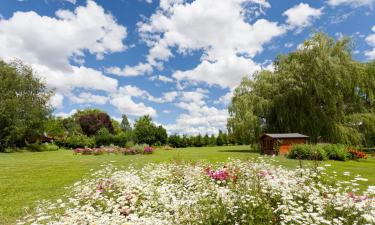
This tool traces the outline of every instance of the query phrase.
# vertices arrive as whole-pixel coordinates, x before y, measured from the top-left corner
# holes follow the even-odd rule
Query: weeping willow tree
[[[279,56],[274,62],[275,72],[263,71],[256,73],[253,80],[245,78],[235,92],[229,109],[228,130],[241,142],[256,142],[261,132],[299,132],[309,135],[314,143],[319,140],[323,141],[359,144],[366,138],[370,140],[373,134],[371,122],[374,117],[374,64],[362,64],[352,59],[350,52],[350,39],[344,39],[336,41],[319,32],[304,42],[302,47],[291,53]]]

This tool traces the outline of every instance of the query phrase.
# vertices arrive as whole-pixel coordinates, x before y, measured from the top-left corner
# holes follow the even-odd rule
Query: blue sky
[[[165,126],[169,133],[217,133],[219,129],[225,130],[226,121],[228,114],[227,107],[234,89],[240,82],[243,76],[251,76],[256,71],[262,69],[272,69],[272,62],[278,54],[284,54],[294,50],[315,31],[322,31],[337,39],[347,36],[352,38],[352,52],[354,58],[363,62],[375,59],[375,0],[277,1],[253,0],[160,0],[95,0],[2,0],[0,6],[0,58],[7,61],[15,59],[19,59],[32,66],[37,73],[55,93],[50,103],[55,109],[54,114],[63,117],[70,115],[76,110],[89,107],[104,109],[113,117],[117,119],[124,113],[134,120],[141,115],[150,114],[156,122]]]

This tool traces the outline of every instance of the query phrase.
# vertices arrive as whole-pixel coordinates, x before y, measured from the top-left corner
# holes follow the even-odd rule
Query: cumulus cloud
[[[103,105],[107,103],[109,99],[109,97],[108,96],[96,95],[89,92],[82,92],[78,95],[72,95],[71,94],[70,99],[73,103],[82,104],[90,104]]]
[[[110,103],[115,107],[122,113],[135,116],[139,116],[147,114],[151,116],[157,116],[157,113],[155,109],[149,106],[146,106],[143,102],[139,101],[137,104],[136,100],[145,100],[156,103],[168,103],[174,101],[179,94],[175,91],[167,92],[163,93],[161,97],[156,97],[152,95],[146,91],[139,88],[135,86],[130,85],[126,85],[119,88],[118,91],[110,96]]]
[[[89,0],[85,6],[76,7],[74,11],[64,10],[57,10],[54,17],[42,16],[33,11],[25,12],[16,12],[8,19],[4,19],[0,20],[0,58],[8,61],[16,58],[21,60],[26,63],[31,65],[39,77],[43,79],[48,87],[56,91],[56,95],[52,97],[51,104],[56,107],[61,107],[63,100],[63,95],[67,96],[71,96],[74,89],[98,90],[110,93],[116,92],[118,83],[116,79],[105,76],[101,71],[83,66],[86,53],[95,55],[96,59],[100,60],[108,54],[124,51],[127,47],[122,41],[127,35],[126,27],[118,24],[111,14],[107,12],[100,6],[93,1]],[[74,100],[78,102],[86,102],[91,97],[84,93],[80,96],[77,96]],[[76,63],[80,65],[74,65]]]
[[[172,76],[178,80],[187,80],[215,84],[224,87],[232,87],[238,84],[243,76],[248,74],[259,68],[250,58],[263,50],[263,45],[271,40],[271,39],[284,33],[284,29],[275,22],[271,22],[264,19],[260,19],[251,24],[247,22],[246,13],[255,7],[246,7],[246,5],[253,4],[259,5],[263,7],[270,7],[269,2],[258,0],[231,0],[225,1],[203,0],[198,0],[191,2],[171,0],[164,0],[160,2],[159,9],[147,20],[138,24],[140,34],[144,41],[151,47],[147,59],[148,64],[153,65],[160,61],[168,61],[173,55],[170,50],[176,46],[178,54],[189,54],[197,50],[203,50],[203,54],[201,58],[201,62],[196,68],[186,71],[178,71]]]
[[[28,12],[15,12],[12,17],[7,20],[0,20],[0,56],[4,59],[11,59],[16,57],[33,64],[42,64],[47,66],[52,69],[56,69],[66,71],[71,71],[69,59],[73,57],[84,58],[84,50],[86,50],[98,58],[102,58],[105,54],[122,51],[126,48],[122,41],[127,35],[126,28],[116,23],[112,15],[106,13],[103,8],[98,5],[93,1],[88,1],[86,6],[80,6],[75,9],[74,12],[66,10],[58,10],[55,17],[41,16],[32,11]]]
[[[287,10],[283,13],[284,16],[288,16],[286,21],[290,28],[295,29],[297,29],[297,32],[300,32],[304,28],[312,25],[313,21],[318,18],[322,15],[322,10],[320,9],[316,9],[311,7],[306,3],[301,3]]]
[[[70,112],[66,113],[65,112],[55,113],[56,118],[57,117],[66,118],[71,116],[77,112],[77,110],[75,109],[71,110]]]
[[[179,100],[176,104],[176,106],[182,109],[186,112],[179,115],[176,120],[175,124],[169,124],[165,125],[169,133],[192,134],[216,134],[220,129],[224,131],[226,123],[228,114],[226,109],[219,109],[215,107],[211,107],[206,104],[205,100],[207,96],[208,91],[199,88],[193,91],[189,91],[181,92]]]
[[[49,103],[52,107],[56,109],[57,108],[61,108],[63,104],[64,96],[58,93],[55,94],[50,98]]]
[[[328,4],[332,6],[348,5],[352,7],[371,6],[369,7],[373,6],[375,1],[373,0],[328,0]]]
[[[250,59],[233,55],[226,56],[228,57],[221,58],[216,61],[212,62],[208,60],[203,60],[198,66],[191,70],[183,71],[177,71],[172,75],[175,79],[180,80],[196,81],[205,82],[209,84],[215,84],[220,86],[224,88],[227,87],[234,87],[238,85],[241,80],[244,76],[248,76],[260,69],[260,66],[255,63]]]
[[[365,51],[365,55],[371,60],[375,59],[375,33],[373,34],[372,34],[366,37],[366,41],[372,48],[373,49],[369,51]],[[373,26],[372,29],[373,32],[375,32],[375,26]]]
[[[118,67],[112,67],[106,68],[106,72],[112,74],[120,76],[125,76],[129,77],[133,76],[137,76],[141,75],[150,74],[153,70],[151,65],[146,63],[140,63],[134,66],[130,66],[126,65],[125,68],[122,69]]]

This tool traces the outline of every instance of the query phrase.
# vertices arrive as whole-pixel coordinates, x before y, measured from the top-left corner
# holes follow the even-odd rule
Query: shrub
[[[95,137],[96,146],[98,147],[103,146],[108,146],[112,144],[114,144],[114,139],[115,139],[113,135],[111,134],[110,133],[106,128],[103,128],[99,130],[97,135]]]
[[[294,144],[296,145],[292,145],[292,146],[287,157],[291,159],[308,159],[309,157],[309,152],[311,148],[311,145],[301,144]]]
[[[294,144],[296,145],[293,145],[287,157],[291,159],[298,159],[317,160],[327,160],[328,158],[326,153],[324,150],[322,145],[299,144],[298,144]]]
[[[143,153],[144,154],[152,154],[154,150],[152,147],[147,146],[147,147],[144,148]]]
[[[149,145],[145,144],[138,144],[133,147],[131,148],[134,149],[135,153],[136,154],[140,154],[144,153],[144,149],[147,147],[149,147]]]
[[[366,153],[363,152],[359,150],[352,148],[348,148],[348,151],[350,155],[351,159],[357,160],[358,159],[366,159],[367,157]]]
[[[323,146],[323,148],[327,154],[328,158],[332,160],[346,161],[347,160],[351,157],[350,156],[347,150],[347,146],[340,144],[327,144]]]
[[[129,147],[134,145],[134,143],[129,146],[127,146],[128,142],[131,142],[131,133],[129,132],[121,132],[119,133],[113,137],[113,144],[117,146],[124,147]]]
[[[66,140],[65,146],[69,148],[77,148],[82,147],[80,148],[87,147],[91,148],[95,146],[95,139],[92,137],[88,137],[84,135],[71,135],[73,136],[68,136]]]
[[[56,145],[52,143],[45,143],[35,142],[35,143],[27,145],[27,149],[33,152],[40,152],[51,151],[55,151],[59,150],[59,147]]]

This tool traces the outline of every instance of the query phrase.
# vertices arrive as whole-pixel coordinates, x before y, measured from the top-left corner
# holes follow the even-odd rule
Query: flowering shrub
[[[114,153],[121,153],[125,155],[142,154],[152,154],[154,150],[152,147],[146,146],[139,149],[138,149],[134,147],[127,148],[115,147],[111,147],[91,148],[76,148],[73,150],[75,154],[90,155],[98,155]]]
[[[152,154],[154,150],[152,147],[146,146],[148,147],[145,147],[143,152],[145,153],[143,154]]]
[[[348,151],[351,155],[351,158],[354,159],[366,159],[367,157],[366,153],[363,152],[359,150],[351,148],[349,148]]]
[[[288,158],[295,159],[321,160],[328,160],[326,159],[334,160],[345,161],[349,159],[358,159],[362,158],[366,160],[367,156],[364,152],[339,144],[294,144],[291,149],[287,156]]]
[[[92,179],[86,179],[73,185],[71,193],[65,198],[54,203],[43,203],[38,207],[36,215],[27,216],[18,224],[107,224],[126,224],[130,225],[141,224],[156,224],[160,225],[179,224],[317,224],[375,224],[375,186],[370,187],[361,194],[355,185],[364,178],[357,177],[350,182],[342,182],[334,180],[324,173],[324,169],[316,170],[303,169],[289,170],[271,165],[261,160],[256,163],[248,161],[231,161],[224,166],[220,164],[210,166],[199,164],[192,165],[184,164],[149,164],[139,170],[130,168],[125,170],[117,170],[110,166],[95,173]],[[221,168],[215,170],[211,168]]]

